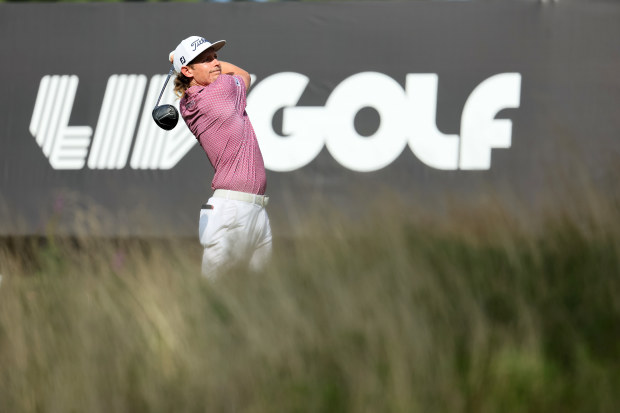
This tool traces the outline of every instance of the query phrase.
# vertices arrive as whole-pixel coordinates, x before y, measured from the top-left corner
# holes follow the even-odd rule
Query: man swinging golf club
[[[211,43],[201,36],[191,36],[180,42],[169,58],[177,74],[174,80],[174,92],[181,98],[179,105],[181,116],[204,150],[214,170],[212,185],[213,194],[201,208],[199,223],[199,239],[204,248],[202,263],[202,273],[209,278],[215,278],[227,265],[247,262],[252,269],[260,269],[271,255],[272,238],[269,220],[265,208],[269,198],[265,196],[266,176],[263,159],[254,130],[246,111],[246,94],[250,84],[250,76],[248,72],[230,63],[218,60],[217,52],[226,44],[225,39]]]

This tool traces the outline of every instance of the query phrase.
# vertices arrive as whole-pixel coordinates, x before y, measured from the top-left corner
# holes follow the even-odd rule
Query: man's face
[[[217,54],[215,51],[207,49],[195,58],[189,65],[182,68],[182,73],[187,77],[193,78],[194,82],[199,85],[205,86],[215,81],[221,73],[221,65],[217,58]]]

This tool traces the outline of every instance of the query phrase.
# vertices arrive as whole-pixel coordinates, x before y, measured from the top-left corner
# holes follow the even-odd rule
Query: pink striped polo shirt
[[[242,76],[221,74],[215,81],[207,86],[191,86],[180,100],[180,112],[188,127],[200,143],[215,171],[211,189],[225,189],[263,195],[266,188],[266,176],[263,159],[253,127],[246,112],[246,89]]]

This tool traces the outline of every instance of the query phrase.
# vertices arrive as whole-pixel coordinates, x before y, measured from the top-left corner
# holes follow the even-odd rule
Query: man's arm
[[[251,80],[250,75],[248,72],[231,63],[220,61],[222,73],[232,75],[240,75],[243,79],[245,83],[246,89],[247,90],[249,89]]]

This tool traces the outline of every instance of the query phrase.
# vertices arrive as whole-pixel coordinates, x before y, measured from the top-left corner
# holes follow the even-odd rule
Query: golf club
[[[172,105],[168,104],[158,105],[168,82],[170,78],[174,71],[174,66],[171,66],[168,74],[154,108],[152,114],[154,120],[158,126],[165,130],[169,130],[173,129],[176,125],[178,121],[179,115],[177,109]]]

